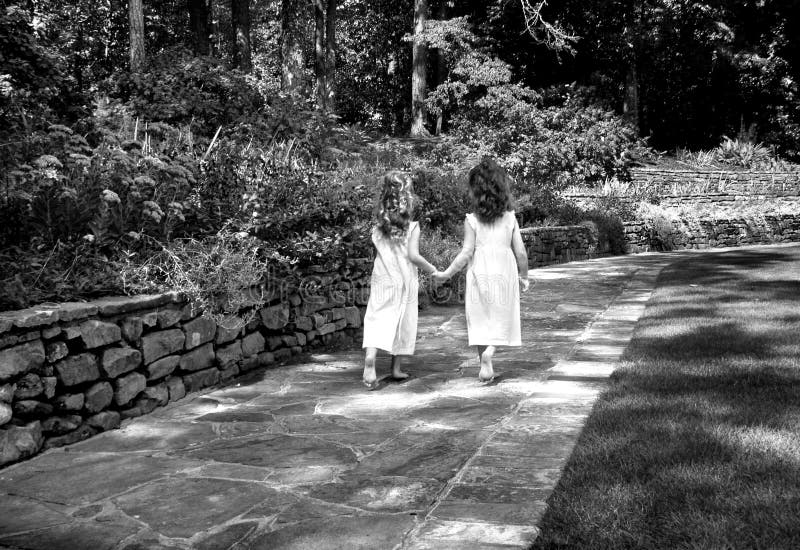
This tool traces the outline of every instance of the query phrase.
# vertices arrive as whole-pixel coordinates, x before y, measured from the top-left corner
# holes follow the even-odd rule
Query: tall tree
[[[244,72],[248,73],[252,71],[252,60],[250,30],[250,0],[231,0],[231,9],[233,40],[233,63]]]
[[[414,13],[414,29],[412,63],[412,115],[411,136],[420,136],[429,134],[425,126],[426,118],[426,108],[425,104],[427,83],[426,79],[427,69],[427,46],[423,37],[428,15],[428,0],[415,0]]]
[[[336,19],[336,0],[315,0],[314,5],[315,27],[315,69],[317,102],[320,109],[331,111],[335,110],[335,75],[336,37],[335,33]]]
[[[142,0],[129,0],[129,13],[130,47],[129,51],[130,59],[130,70],[135,73],[143,71],[146,63],[145,48],[143,7]]]
[[[291,92],[301,91],[305,86],[304,70],[305,62],[302,44],[304,25],[302,4],[301,0],[282,0],[281,21],[281,87],[284,91]]]
[[[192,34],[194,52],[198,55],[209,55],[211,50],[210,36],[211,32],[209,21],[210,14],[207,0],[188,0],[188,5],[190,26]]]

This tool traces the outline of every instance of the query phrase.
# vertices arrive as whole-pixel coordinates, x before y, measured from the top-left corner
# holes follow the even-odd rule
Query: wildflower
[[[111,204],[117,204],[121,203],[121,200],[117,193],[107,189],[101,193],[101,199],[105,202]]]

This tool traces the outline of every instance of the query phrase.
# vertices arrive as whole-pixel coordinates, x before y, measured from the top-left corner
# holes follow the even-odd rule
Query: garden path
[[[308,355],[290,365],[251,374],[229,386],[197,394],[86,441],[46,453],[0,471],[0,548],[41,550],[248,549],[452,549],[525,548],[537,536],[537,524],[594,401],[628,341],[662,267],[688,253],[603,258],[531,270],[534,285],[522,299],[523,347],[501,349],[494,360],[499,377],[486,387],[477,383],[478,362],[466,349],[466,328],[462,307],[433,307],[421,312],[418,351],[406,367],[413,377],[404,383],[386,382],[369,393],[361,384],[361,352],[353,351]],[[379,375],[389,373],[388,356],[379,358]]]

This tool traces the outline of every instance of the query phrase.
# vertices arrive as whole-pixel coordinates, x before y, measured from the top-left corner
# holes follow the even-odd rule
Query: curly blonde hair
[[[409,174],[399,171],[390,171],[383,176],[383,183],[378,200],[375,219],[377,227],[384,236],[393,239],[401,239],[405,237],[411,220],[413,205],[413,180]]]

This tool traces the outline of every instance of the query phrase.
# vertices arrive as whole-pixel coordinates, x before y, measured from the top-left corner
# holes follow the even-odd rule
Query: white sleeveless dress
[[[386,237],[376,227],[372,233],[372,240],[377,252],[374,262],[370,287],[370,295],[364,320],[364,334],[362,348],[373,347],[389,352],[393,355],[410,355],[414,353],[417,333],[418,309],[418,269],[408,258],[408,241],[412,231],[418,230],[418,222],[410,222],[405,239],[393,240]]]
[[[513,232],[518,226],[514,213],[509,211],[491,224],[484,224],[473,214],[467,214],[466,220],[475,232],[476,237],[474,253],[467,270],[466,277],[465,307],[468,329],[469,345],[490,345],[521,346],[520,311],[520,294],[517,263],[511,245]]]

